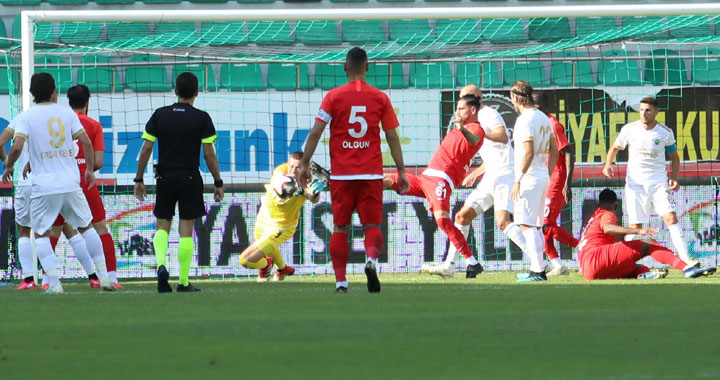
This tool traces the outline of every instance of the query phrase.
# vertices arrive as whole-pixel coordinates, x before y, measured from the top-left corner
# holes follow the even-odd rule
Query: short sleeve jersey
[[[24,168],[27,164],[29,160],[29,156],[28,149],[29,144],[25,143],[22,150],[19,158],[15,165],[15,168],[13,176],[15,184],[19,187],[24,186],[32,186],[32,172],[28,173],[27,178],[23,178],[22,172]],[[24,112],[16,116],[10,123],[6,128],[10,133],[14,135],[16,126],[21,123],[21,119],[24,115]]]
[[[480,137],[480,142],[476,145],[471,145],[464,136],[460,130],[453,128],[445,137],[434,153],[427,168],[445,173],[453,183],[450,184],[457,187],[462,181],[466,175],[472,159],[479,150],[483,144],[485,133],[480,124],[476,122],[467,122],[463,125],[468,131],[477,135]]]
[[[356,80],[329,91],[322,101],[316,120],[330,124],[330,137],[331,179],[342,180],[383,179],[383,167],[381,147],[380,124],[384,131],[396,128],[400,125],[388,96],[381,91],[360,80]]]
[[[104,142],[101,124],[85,114],[77,111],[76,113],[87,134],[95,151],[105,151]],[[81,180],[82,179],[87,166],[85,162],[85,156],[82,145],[78,141],[77,146],[77,152],[78,165],[80,169]]]
[[[271,223],[281,227],[289,227],[296,226],[300,216],[300,212],[307,198],[303,195],[292,196],[284,199],[279,197],[275,192],[270,184],[265,184],[266,193],[262,201],[261,208],[258,213],[258,221]],[[273,172],[273,179],[278,176],[287,174],[288,164],[286,163],[277,167]]]
[[[54,103],[36,105],[26,111],[21,123],[16,127],[15,136],[26,137],[28,146],[29,159],[32,170],[32,197],[72,192],[76,190],[81,190],[79,173],[75,156],[75,145],[73,141],[85,132],[77,116],[71,108]]]
[[[534,155],[530,166],[526,173],[525,177],[540,179],[549,177],[546,164],[547,156],[550,146],[550,139],[553,138],[551,123],[548,117],[542,112],[536,109],[526,109],[522,113],[516,120],[514,131],[515,152],[515,179],[520,178],[522,161],[525,154],[524,143],[529,141],[533,142],[534,148]]]
[[[582,255],[582,251],[587,248],[592,248],[612,244],[616,241],[614,236],[606,234],[603,230],[603,226],[606,224],[617,224],[617,217],[614,212],[600,208],[598,208],[588,220],[586,223],[581,236],[580,242],[578,245],[578,250]]]
[[[622,127],[613,145],[621,150],[629,146],[626,180],[628,184],[654,184],[667,183],[667,172],[665,156],[666,148],[676,143],[673,132],[666,126],[660,123],[650,130],[644,128],[642,122],[638,120]]]
[[[570,145],[566,135],[564,126],[558,121],[558,119],[551,114],[547,114],[548,118],[550,119],[557,146],[558,152]],[[552,177],[559,178],[564,181],[567,176],[567,171],[565,155],[559,153],[556,165],[552,173]],[[548,151],[548,161],[550,156]]]
[[[513,149],[509,139],[507,143],[501,143],[485,139],[479,153],[485,165],[485,178],[496,178],[507,175],[513,175]],[[486,134],[490,133],[500,125],[504,128],[508,138],[510,135],[505,123],[500,114],[493,108],[483,105],[478,113],[478,120]]]
[[[175,170],[195,170],[199,168],[200,160],[200,150],[203,143],[214,143],[216,139],[216,132],[210,115],[206,112],[195,108],[191,105],[186,103],[175,103],[175,104],[157,109],[147,123],[142,138],[149,141],[158,142],[158,164],[160,168]]]

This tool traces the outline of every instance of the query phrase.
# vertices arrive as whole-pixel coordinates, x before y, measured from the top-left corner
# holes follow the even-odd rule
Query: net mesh
[[[600,164],[622,125],[637,118],[636,105],[643,96],[656,96],[661,102],[659,120],[672,128],[678,141],[683,189],[675,195],[676,207],[693,256],[717,265],[717,182],[710,177],[718,171],[720,89],[719,30],[716,14],[659,17],[602,17],[491,19],[207,22],[87,22],[37,23],[34,30],[36,70],[52,73],[62,95],[72,84],[86,84],[93,94],[89,114],[103,124],[106,142],[105,165],[99,172],[110,224],[118,249],[121,277],[153,276],[151,197],[149,203],[137,204],[130,193],[144,126],[154,109],[174,102],[173,83],[177,74],[190,70],[200,79],[201,93],[195,105],[211,114],[219,134],[216,149],[223,178],[233,192],[220,206],[207,199],[210,215],[197,222],[197,275],[243,276],[253,274],[230,259],[250,244],[262,187],[275,167],[287,160],[288,153],[302,149],[324,93],[347,82],[342,63],[350,46],[363,46],[371,60],[367,82],[387,92],[399,116],[406,165],[420,173],[441,141],[453,111],[459,87],[472,83],[483,88],[485,105],[499,110],[511,129],[516,114],[508,100],[508,87],[516,80],[526,80],[551,96],[550,110],[564,126],[576,159],[571,201],[562,211],[559,224],[578,238],[583,221],[592,211],[598,191],[609,185],[623,195],[624,178],[605,179],[600,173]],[[423,201],[386,192],[383,231],[388,240],[382,255],[381,271],[417,271],[422,263],[441,260],[449,242],[436,226]],[[306,205],[295,238],[281,249],[300,273],[332,273],[327,247],[333,224],[328,196],[317,205]],[[474,221],[468,241],[490,269],[519,269],[527,265],[520,252],[494,224],[492,210]],[[19,29],[12,38],[0,39],[3,54],[0,85],[12,117],[19,110]],[[360,272],[364,256],[359,220],[354,220],[350,271]],[[2,222],[8,244],[6,276],[16,275],[14,232]],[[317,163],[330,168],[326,133],[315,156]],[[457,189],[452,197],[453,213],[460,208],[471,189]],[[81,273],[69,250],[64,266],[68,276]],[[562,258],[575,267],[576,252],[562,245]],[[672,247],[669,237],[663,228],[658,240]],[[384,147],[384,164],[391,170],[393,161]],[[206,183],[213,181],[202,163]],[[171,235],[171,256],[174,248],[178,237]],[[659,217],[650,226],[663,227]]]

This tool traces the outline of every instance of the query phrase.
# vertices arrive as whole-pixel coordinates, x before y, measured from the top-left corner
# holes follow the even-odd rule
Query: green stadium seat
[[[155,23],[155,29],[154,33],[156,40],[159,40],[165,46],[171,47],[180,46],[191,46],[197,43],[198,40],[194,22],[162,22],[160,23]]]
[[[19,74],[18,70],[11,69],[7,67],[0,67],[0,94],[8,94],[12,88],[14,93],[17,93],[18,89],[15,87],[19,86]]]
[[[368,0],[330,0],[330,2],[337,2],[341,3],[348,2],[368,2]]]
[[[86,22],[82,23],[64,22],[60,24],[59,38],[62,43],[82,45],[89,44],[94,44],[103,40],[102,31],[103,24],[98,22]]]
[[[398,43],[430,43],[434,42],[433,32],[427,20],[423,19],[419,19],[415,20],[389,20],[389,39],[397,42]]]
[[[43,57],[37,57],[35,60],[36,65],[35,70],[36,73],[46,72],[52,75],[55,81],[58,92],[63,93],[68,89],[74,85],[72,75],[72,68],[58,66],[67,62],[56,56],[45,56]],[[42,66],[37,66],[38,64]]]
[[[102,5],[121,4],[132,4],[136,1],[132,0],[93,0],[98,4]]]
[[[82,66],[78,67],[77,76],[77,83],[82,84],[88,87],[92,93],[122,91],[122,85],[120,79],[119,73],[116,67],[106,66],[98,66],[99,63],[104,64],[112,62],[109,56],[105,56],[93,55],[82,58]]]
[[[710,85],[716,85],[720,84],[720,50],[716,49],[703,49],[696,53],[696,57],[692,61],[692,80],[695,84]]]
[[[297,65],[293,63],[272,63],[268,65],[268,87],[272,88],[279,91],[293,91],[297,89],[306,90],[311,89],[312,87],[309,80],[309,69],[307,64],[301,64]]]
[[[405,82],[403,72],[402,63],[370,63],[366,77],[367,83],[379,89],[403,89],[408,87],[408,84]]]
[[[360,45],[381,42],[385,40],[385,35],[381,20],[342,20],[342,33],[343,41],[352,44]]]
[[[482,64],[479,62],[458,62],[456,68],[457,80],[458,86],[464,86],[472,84],[476,85],[480,87],[482,84]]]
[[[595,33],[599,33],[616,32],[617,27],[616,26],[615,17],[578,17],[576,20],[576,25],[575,32],[576,36],[580,36]]]
[[[56,42],[57,36],[54,28],[51,23],[40,23],[35,25],[35,36],[34,38],[36,42]],[[18,13],[14,19],[13,24],[13,38],[19,40],[21,37],[21,29],[20,14]],[[34,48],[37,48],[44,46],[36,44]],[[19,44],[19,41],[16,43]]]
[[[212,46],[231,45],[244,45],[248,43],[248,36],[244,31],[246,22],[203,22],[201,26],[201,34],[200,41],[204,44]]]
[[[482,88],[503,88],[503,82],[501,78],[501,70],[498,69],[497,63],[493,62],[484,62],[482,65]]]
[[[0,48],[5,48],[9,47],[13,45],[13,41],[9,40],[8,37],[4,22],[0,22]]]
[[[220,87],[228,89],[232,91],[263,91],[267,89],[267,87],[263,81],[261,69],[260,65],[255,63],[230,63],[221,65]]]
[[[569,22],[566,17],[562,17],[558,18],[531,18],[528,27],[528,34],[530,39],[540,42],[553,42],[565,39],[571,38],[571,34]]]
[[[451,72],[450,64],[446,62],[438,62],[436,63],[412,63],[410,66],[410,85],[417,89],[450,89],[455,88],[454,78]]]
[[[204,64],[200,61],[190,60],[182,58],[177,58],[176,61],[187,61],[186,64],[173,65],[173,71],[171,79],[173,83],[179,74],[186,72],[193,73],[198,79],[198,86],[200,91],[218,91],[218,84],[214,76],[212,66],[208,64]]]
[[[142,0],[143,3],[148,4],[178,4],[182,2],[182,0]]]
[[[296,26],[295,33],[298,41],[308,45],[338,44],[341,42],[336,27],[335,21],[297,21]]]
[[[275,0],[235,0],[239,3],[271,3],[275,2]]]
[[[4,6],[36,6],[41,4],[41,0],[0,0],[0,4]]]
[[[324,90],[329,90],[347,83],[348,79],[342,64],[327,64],[321,63],[315,65],[315,82],[316,86]]]
[[[59,6],[68,5],[81,5],[88,4],[88,0],[47,0],[48,3],[52,5],[61,5]]]
[[[249,41],[261,45],[291,45],[295,42],[291,34],[292,32],[289,23],[286,21],[253,21],[248,23],[248,31]]]
[[[678,85],[689,84],[687,77],[685,64],[683,59],[677,57],[678,53],[676,51],[667,49],[656,49],[649,54],[658,58],[649,59],[645,60],[644,81],[654,85]]]
[[[412,2],[416,0],[377,0],[375,1],[382,2]]]
[[[147,37],[150,33],[148,23],[144,22],[106,22],[106,32],[108,41],[112,41],[132,38]]]
[[[546,77],[544,63],[541,61],[521,61],[503,62],[503,81],[504,85],[509,86],[518,80],[523,80],[529,82],[534,88],[541,87],[547,87],[549,83]]]
[[[227,0],[188,0],[192,3],[226,3],[229,1]]]
[[[454,44],[473,43],[478,42],[481,38],[481,34],[478,28],[480,24],[480,20],[466,19],[439,19],[436,24],[437,41],[449,44]]]
[[[598,83],[602,85],[615,86],[637,86],[642,85],[639,68],[637,60],[629,60],[624,58],[628,54],[623,50],[611,50],[603,53],[603,58],[598,63]]]
[[[195,32],[196,30],[194,22],[160,22],[155,24],[154,35],[169,33],[188,32]]]
[[[679,16],[671,18],[668,21],[669,36],[673,38],[686,38],[707,37],[711,35],[711,20],[710,16],[704,15],[697,15],[693,16]]]
[[[137,66],[128,66],[126,70],[126,76],[125,85],[134,91],[139,92],[167,92],[173,89],[168,80],[166,68],[162,65],[139,65]],[[160,62],[160,58],[150,55],[135,55],[131,57],[130,62]]]
[[[571,51],[565,51],[554,54],[554,57],[568,57],[567,60],[556,60],[552,62],[551,69],[551,84],[560,87],[591,87],[597,83],[593,80],[593,75],[590,61],[586,60],[577,60],[573,58],[583,56]]]
[[[522,19],[482,19],[482,38],[496,44],[513,43],[523,43],[528,41],[527,36],[525,35],[523,23]]]
[[[641,40],[654,40],[667,38],[667,19],[663,17],[653,16],[624,16],[622,19],[622,28],[624,33],[628,32],[633,33],[634,37]]]

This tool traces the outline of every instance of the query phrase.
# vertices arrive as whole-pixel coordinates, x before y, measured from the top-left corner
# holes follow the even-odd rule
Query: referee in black
[[[144,201],[146,191],[143,179],[147,163],[152,154],[154,142],[158,143],[159,156],[155,171],[156,179],[156,203],[153,211],[157,219],[156,231],[153,238],[153,245],[157,262],[158,292],[169,293],[173,291],[168,282],[169,273],[166,267],[166,254],[168,247],[168,236],[176,205],[178,205],[180,222],[179,227],[180,238],[178,250],[178,259],[180,268],[178,292],[194,292],[200,290],[189,283],[189,271],[194,248],[193,233],[195,219],[205,215],[206,211],[203,196],[203,183],[199,169],[201,145],[206,163],[214,179],[214,198],[217,203],[224,198],[223,185],[213,144],[216,140],[216,132],[210,116],[207,112],[194,108],[193,104],[198,94],[198,79],[193,73],[185,72],[177,76],[175,93],[178,97],[178,103],[157,109],[147,123],[142,137],[145,141],[140,154],[135,182],[134,193],[138,200]]]

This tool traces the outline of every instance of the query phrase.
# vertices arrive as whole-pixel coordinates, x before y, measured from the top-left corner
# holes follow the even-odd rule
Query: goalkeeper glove
[[[323,181],[316,179],[312,181],[312,182],[308,187],[311,192],[315,195],[319,193],[324,190],[325,190],[325,186],[323,182]]]

